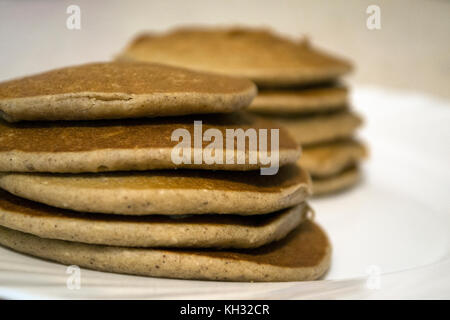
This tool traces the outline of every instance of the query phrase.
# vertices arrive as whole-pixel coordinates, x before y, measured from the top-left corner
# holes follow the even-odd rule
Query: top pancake
[[[23,78],[0,83],[0,113],[6,121],[33,120],[84,120],[166,116],[205,113],[218,113],[231,112],[248,106],[256,94],[256,86],[249,80],[192,71],[158,64],[123,62],[114,62],[110,63],[94,63],[63,68]]]
[[[226,74],[243,76],[253,80],[260,86],[287,86],[321,82],[336,78],[351,71],[351,66],[349,62],[330,55],[311,47],[307,41],[293,41],[263,29],[243,29],[239,28],[221,29],[183,28],[162,35],[148,34],[138,36],[118,58],[122,60],[157,62],[192,68],[197,70],[218,72]]]

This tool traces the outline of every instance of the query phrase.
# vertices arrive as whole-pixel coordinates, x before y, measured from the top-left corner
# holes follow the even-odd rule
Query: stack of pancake
[[[247,77],[258,85],[259,92],[249,109],[259,115],[276,121],[286,127],[303,147],[303,156],[299,162],[312,175],[314,194],[324,194],[338,191],[356,184],[360,176],[358,164],[366,155],[366,150],[363,144],[353,137],[356,129],[361,125],[361,118],[348,108],[348,89],[338,82],[339,78],[351,70],[350,62],[330,55],[312,47],[308,40],[294,41],[278,36],[267,30],[234,28],[230,29],[216,29],[184,28],[165,34],[144,34],[138,37],[118,56],[118,60],[156,62],[231,75]]]
[[[111,62],[68,67],[0,84],[0,152],[0,244],[20,252],[67,264],[105,271],[140,275],[192,279],[247,281],[288,281],[318,279],[330,265],[330,246],[326,234],[309,217],[310,209],[305,201],[311,193],[311,183],[308,173],[297,165],[300,149],[287,132],[275,124],[248,115],[240,111],[249,105],[256,94],[256,86],[249,80],[193,71],[151,63]],[[279,171],[274,175],[261,175],[261,169],[268,165],[261,160],[262,149],[250,149],[248,144],[243,151],[246,159],[256,152],[257,162],[237,162],[237,146],[225,144],[212,150],[234,155],[230,162],[206,164],[195,160],[199,150],[205,150],[213,142],[201,140],[199,146],[192,137],[199,133],[194,121],[201,121],[202,130],[214,129],[225,136],[227,129],[279,129]],[[181,141],[172,136],[178,130],[189,134],[194,143],[183,147],[184,162],[173,161],[173,152]]]

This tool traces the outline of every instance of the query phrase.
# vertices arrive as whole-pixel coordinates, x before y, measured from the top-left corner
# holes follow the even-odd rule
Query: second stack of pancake
[[[119,55],[118,60],[158,62],[200,70],[245,77],[251,79],[258,85],[259,93],[249,108],[252,112],[275,121],[284,126],[303,147],[303,154],[300,163],[313,177],[313,187],[315,195],[336,192],[356,184],[360,176],[358,165],[366,155],[366,150],[363,144],[354,137],[356,129],[362,124],[361,118],[349,108],[348,89],[339,82],[339,78],[351,71],[351,63],[314,48],[307,40],[294,41],[275,34],[266,29],[230,28],[217,29],[211,28],[181,28],[165,34],[150,33],[139,36]]]
[[[256,93],[255,85],[247,80],[198,72],[155,64],[118,62],[90,64],[60,69],[0,84],[0,111],[5,121],[0,121],[0,185],[4,191],[0,191],[0,244],[20,252],[67,264],[72,264],[103,271],[187,279],[246,281],[286,281],[318,279],[329,268],[331,247],[326,235],[308,216],[310,209],[305,201],[311,193],[311,183],[308,173],[296,165],[300,152],[299,147],[283,129],[267,121],[255,118],[238,111],[248,106]],[[174,163],[172,151],[179,142],[172,134],[178,129],[195,136],[194,121],[202,120],[203,132],[214,128],[225,136],[226,129],[279,129],[279,157],[281,167],[275,176],[260,175],[261,163],[206,164],[193,161],[198,146],[188,147],[190,162]],[[203,142],[204,149],[211,142]]]

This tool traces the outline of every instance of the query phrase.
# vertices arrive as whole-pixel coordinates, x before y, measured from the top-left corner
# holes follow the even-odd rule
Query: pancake
[[[269,213],[301,203],[310,195],[310,178],[306,171],[293,164],[282,167],[276,175],[268,176],[260,175],[259,171],[238,172],[214,171],[176,170],[71,175],[62,174],[0,173],[0,187],[18,196],[57,207],[83,212],[92,212],[131,215],[162,214],[166,215],[187,214],[238,214],[245,215]]]
[[[351,111],[347,110],[340,111],[308,116],[301,116],[297,117],[291,116],[281,117],[283,116],[275,117],[273,116],[269,118],[277,123],[288,131],[296,142],[304,146],[333,141],[340,139],[349,138],[354,134],[357,128],[361,126],[362,120],[358,115]]]
[[[0,83],[0,113],[6,121],[33,120],[83,120],[167,116],[204,113],[221,113],[235,111],[249,105],[256,93],[256,86],[249,80],[196,72],[184,69],[155,64],[123,62],[108,62],[106,63],[94,63],[68,67],[6,82]]]
[[[336,193],[347,189],[355,185],[360,181],[361,177],[361,173],[358,167],[355,166],[347,169],[337,174],[327,177],[313,178],[313,195],[318,196],[327,194]]]
[[[242,76],[252,80],[259,86],[289,86],[322,82],[337,78],[347,73],[352,69],[349,62],[331,55],[311,46],[306,40],[294,41],[280,36],[264,29],[226,28],[222,29],[192,28],[182,28],[163,34],[143,34],[134,39],[128,47],[118,56],[118,60],[133,61],[155,62],[191,68],[196,70],[216,72],[224,74]]]
[[[312,280],[320,278],[330,266],[331,247],[326,235],[319,226],[307,220],[296,229],[283,239],[263,247],[251,249],[219,251],[208,249],[187,250],[183,249],[165,249],[131,248],[85,244],[60,240],[46,239],[6,228],[0,226],[0,244],[13,250],[68,265],[73,265],[101,271],[131,274],[146,276],[191,279],[234,281],[289,281]]]
[[[199,164],[194,163],[194,120],[201,120],[203,132],[211,128],[219,129],[225,139],[227,129],[246,129],[253,128],[259,133],[259,129],[268,129],[268,143],[267,150],[271,149],[271,129],[277,129],[281,127],[269,121],[258,119],[242,113],[236,113],[229,115],[203,115],[149,119],[140,119],[74,122],[26,122],[11,124],[0,120],[0,171],[77,173],[84,172],[118,171],[181,168],[235,170],[252,170],[269,166],[260,162],[261,153],[257,150],[249,150],[249,142],[246,143],[245,154],[245,163],[237,163],[237,154],[235,151],[233,163],[219,163],[207,164],[203,161]],[[172,141],[171,136],[176,129],[187,129],[191,137],[191,164],[184,162],[176,165],[172,160],[172,149],[178,145],[180,140]],[[300,157],[300,148],[285,130],[279,129],[279,164],[282,165],[295,162]],[[256,163],[250,163],[249,158],[250,153],[258,155]],[[203,148],[209,145],[211,141],[203,141]],[[223,147],[224,159],[227,149],[225,141]],[[237,141],[234,145],[234,152],[237,148]]]
[[[353,166],[363,159],[367,157],[367,151],[364,145],[356,140],[352,139],[348,139],[322,144],[316,145],[304,148],[302,155],[298,162],[299,165],[310,173],[314,178],[331,176],[337,174],[347,168]]]
[[[248,108],[249,111],[265,114],[306,114],[333,110],[344,109],[348,101],[348,90],[343,87],[314,87],[312,88],[284,89],[285,90],[275,89],[260,90],[257,96]]]
[[[4,191],[0,191],[0,225],[15,230],[36,235],[42,238],[65,240],[85,243],[133,247],[206,247],[229,248],[249,248],[258,247],[282,238],[304,221],[310,209],[306,203],[266,215],[258,215],[253,217],[234,215],[201,215],[175,218],[166,216],[141,216],[137,217],[117,215],[103,215],[77,212],[55,208],[16,197]]]

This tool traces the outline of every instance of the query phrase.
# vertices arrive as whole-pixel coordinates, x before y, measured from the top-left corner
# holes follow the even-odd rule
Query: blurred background
[[[357,68],[350,81],[360,84],[371,84],[426,93],[450,99],[450,43],[449,39],[450,25],[450,1],[444,0],[336,0],[332,1],[314,0],[241,1],[237,0],[217,1],[204,0],[130,1],[83,1],[79,0],[61,1],[40,0],[26,1],[0,0],[0,81],[41,71],[51,68],[91,61],[109,60],[123,48],[135,34],[144,30],[163,31],[179,25],[235,25],[268,26],[275,30],[294,37],[308,35],[316,45],[352,59]],[[66,10],[69,5],[78,5],[81,10],[81,30],[69,30],[66,26],[67,15]],[[366,11],[369,5],[380,6],[381,29],[368,30],[366,22],[370,15]]]

